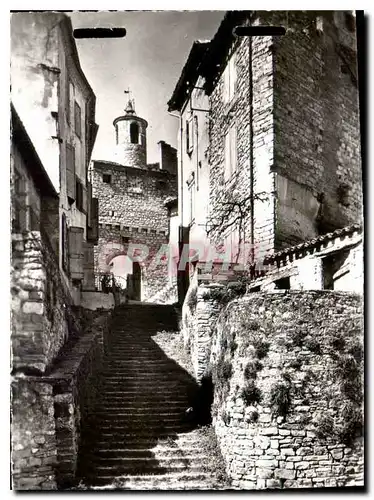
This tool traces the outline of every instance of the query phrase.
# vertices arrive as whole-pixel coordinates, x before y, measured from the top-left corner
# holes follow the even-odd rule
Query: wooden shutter
[[[224,156],[224,162],[225,160],[224,169],[224,178],[226,182],[230,177],[230,131],[227,131],[229,132],[225,135]]]
[[[188,153],[190,149],[190,123],[188,119],[186,122],[186,152]]]
[[[74,122],[75,132],[78,137],[81,138],[82,133],[81,126],[81,109],[78,103],[76,102],[74,102]]]
[[[229,102],[233,99],[235,91],[236,79],[236,59],[235,52],[231,57],[229,63]]]
[[[63,212],[62,217],[61,226],[62,258],[62,267],[64,271],[68,274],[69,273],[68,262],[69,264],[68,257],[68,231],[66,219],[66,216]]]
[[[84,257],[83,240],[83,236],[84,230],[80,227],[73,227],[73,226],[69,228],[69,259],[70,275],[72,279],[83,279],[84,275]]]
[[[87,197],[86,195],[87,201],[86,199],[87,207],[87,227],[92,227],[92,219],[91,221],[92,213],[92,209],[91,211],[92,205],[92,184],[93,183],[89,182],[87,184]]]
[[[95,290],[95,285],[94,262],[94,247],[92,243],[84,242],[83,246],[84,252],[84,273],[83,290]]]
[[[67,123],[70,124],[70,82],[68,77],[68,73],[66,70],[65,87],[65,111]]]
[[[67,195],[70,200],[74,201],[76,197],[76,186],[75,163],[75,148],[68,143],[66,146],[66,185]]]
[[[82,212],[86,214],[87,214],[87,188],[82,184],[81,183],[82,187]]]
[[[237,147],[236,127],[232,126],[230,130],[230,175],[232,175],[236,170]]]

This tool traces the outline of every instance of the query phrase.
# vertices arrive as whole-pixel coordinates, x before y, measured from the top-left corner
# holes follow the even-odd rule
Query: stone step
[[[162,439],[173,438],[176,434],[179,436],[188,433],[192,429],[175,430],[177,429],[170,429],[163,427],[162,430],[155,428],[150,428],[140,431],[139,429],[135,435],[133,429],[112,428],[111,426],[106,426],[94,431],[98,441],[103,440],[109,440],[119,442],[127,442],[129,443],[135,441],[145,443],[156,442]]]
[[[101,463],[92,463],[87,469],[87,476],[92,471],[95,475],[103,477],[107,476],[112,477],[117,477],[123,474],[137,474],[141,473],[158,474],[163,474],[167,473],[188,471],[193,472],[202,472],[202,465],[188,465],[187,461],[185,462],[182,461],[175,463],[171,460],[167,461],[149,460],[150,461],[136,460],[130,460],[126,463],[118,463],[114,462],[113,465],[104,465]],[[108,463],[109,459],[103,459]]]
[[[95,420],[95,421],[100,428],[96,432],[101,433],[109,432],[109,431],[126,434],[133,435],[147,436],[150,435],[155,436],[170,435],[170,433],[186,432],[192,429],[192,425],[187,423],[157,422],[158,421],[148,422],[143,421],[119,422],[110,422],[102,420]]]
[[[176,447],[165,447],[158,446],[151,448],[131,448],[109,447],[106,445],[92,449],[91,456],[96,457],[111,458],[128,457],[141,459],[151,457],[155,457],[159,459],[170,457],[183,458],[187,458],[190,460],[194,457],[207,459],[208,458],[202,450],[198,447],[196,442],[196,447],[183,447],[183,449]]]
[[[127,401],[119,402],[114,400],[110,401],[105,400],[95,407],[95,411],[116,412],[122,413],[123,412],[127,412],[131,413],[134,412],[139,413],[143,413],[147,414],[156,410],[167,413],[177,413],[183,414],[187,408],[184,402],[168,402],[160,403],[152,405],[145,401],[133,403],[135,402],[131,401],[132,402]]]
[[[110,419],[113,418],[113,419],[128,418],[134,418],[148,416],[152,418],[167,418],[174,419],[183,417],[185,413],[184,409],[170,409],[166,408],[162,409],[153,408],[151,412],[148,408],[133,408],[125,409],[121,408],[117,409],[106,407],[98,407],[94,409],[93,414],[96,416],[105,416]]]
[[[114,477],[110,478],[106,476],[98,476],[94,478],[91,484],[102,485],[103,490],[107,488],[112,489],[118,488],[151,490],[154,489],[207,489],[216,484],[210,473],[200,472],[182,472],[178,473],[171,473],[156,475],[147,474],[137,475],[129,475],[122,477]],[[115,484],[111,483],[115,481]]]
[[[148,438],[121,436],[116,436],[109,433],[101,435],[102,439],[98,439],[95,446],[99,449],[106,449],[115,447],[115,449],[129,448],[134,449],[149,449],[151,450],[161,448],[166,448],[179,449],[177,448],[187,449],[196,447],[201,448],[201,439],[197,437],[192,433],[185,434],[184,437],[179,437],[183,435],[178,433],[178,437],[174,439],[169,435],[163,439],[149,440]]]
[[[138,390],[115,390],[112,388],[102,392],[102,396],[106,400],[112,400],[117,399],[129,402],[136,400],[148,402],[188,402],[188,397],[185,393],[181,393],[176,391],[173,393],[162,391],[157,394],[153,391],[147,394],[147,400],[143,400],[142,397],[145,394],[140,394]]]
[[[96,411],[92,414],[96,422],[108,422],[121,424],[121,423],[130,421],[135,424],[144,422],[148,424],[153,422],[166,423],[181,423],[183,414],[179,413],[175,413],[173,416],[169,413],[159,414],[155,413],[152,415],[147,415],[136,413],[110,413],[102,411]]]

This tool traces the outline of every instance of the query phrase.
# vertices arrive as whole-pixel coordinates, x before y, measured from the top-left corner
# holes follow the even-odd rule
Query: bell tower
[[[141,168],[145,169],[147,165],[146,148],[146,131],[148,124],[146,120],[137,116],[135,110],[135,105],[134,100],[129,98],[127,105],[125,109],[125,114],[116,118],[113,123],[116,135],[116,157],[118,158],[118,162],[125,166]]]

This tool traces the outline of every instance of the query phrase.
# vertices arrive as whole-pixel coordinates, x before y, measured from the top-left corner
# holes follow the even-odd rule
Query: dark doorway
[[[133,300],[137,300],[140,301],[141,299],[141,268],[139,263],[137,262],[133,262]]]

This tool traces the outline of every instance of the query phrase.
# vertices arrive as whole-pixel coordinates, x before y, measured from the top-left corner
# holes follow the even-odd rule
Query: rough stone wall
[[[309,292],[278,291],[278,293],[254,293],[228,304],[219,317],[213,337],[211,367],[215,388],[213,408],[213,423],[233,486],[248,489],[363,485],[364,464],[362,438],[356,437],[356,430],[362,426],[363,366],[363,337],[362,298],[357,295],[333,291]]]
[[[197,274],[195,274],[191,282],[182,307],[182,317],[181,328],[183,335],[185,348],[189,352],[197,381],[200,381],[206,372],[209,362],[211,350],[212,336],[221,307],[220,303],[211,294],[212,290],[220,289],[223,287],[219,284],[201,285],[198,286]]]
[[[235,54],[237,79],[234,97],[231,103],[226,104],[223,97],[224,77],[222,73],[210,96],[211,117],[209,154],[210,170],[210,214],[219,211],[221,201],[244,200],[251,192],[251,179],[253,175],[253,193],[256,195],[261,193],[263,200],[256,200],[254,204],[253,222],[251,213],[247,213],[243,219],[244,231],[243,240],[251,243],[251,227],[253,223],[254,240],[256,244],[256,254],[261,254],[274,249],[274,175],[272,175],[274,138],[273,129],[273,57],[271,49],[272,37],[244,37],[231,48]],[[229,127],[234,124],[237,130],[237,165],[236,172],[229,181],[224,182],[224,138]],[[250,81],[251,77],[253,85],[253,112],[251,129],[250,95]],[[224,235],[218,226],[211,234],[216,243]],[[253,135],[253,146],[251,155],[251,130]]]
[[[140,263],[142,270],[142,300],[146,300],[168,285],[170,278],[166,259],[153,268],[150,264],[162,247],[168,243],[169,223],[168,211],[163,202],[170,196],[175,196],[177,191],[177,183],[176,176],[164,171],[143,170],[132,168],[126,168],[107,163],[95,162],[93,173],[93,194],[99,198],[99,219],[100,223],[98,244],[95,248],[95,271],[108,272],[110,260],[117,255],[125,255],[129,245],[145,245],[149,251],[147,259]],[[112,176],[110,185],[102,182],[102,174],[108,174]],[[124,243],[122,238],[126,238],[128,242]]]
[[[321,232],[325,232],[362,220],[362,185],[358,99],[356,59],[355,32],[348,31],[344,18],[345,12],[323,12],[318,18],[318,13],[307,11],[291,11],[286,14],[281,12],[260,14],[262,23],[288,26],[286,35],[274,39],[274,89],[275,159],[274,166],[277,173],[277,187],[278,193],[276,246],[286,246],[311,238]]]
[[[31,490],[35,489],[48,490],[56,489],[56,483],[54,469],[57,462],[57,455],[52,387],[46,383],[36,384],[26,379],[13,379],[11,386],[12,392],[12,414],[11,418],[12,430],[12,485],[15,490]]]
[[[254,24],[284,25],[287,30],[285,35],[277,37],[246,37],[234,42],[228,53],[235,52],[237,78],[235,94],[231,103],[227,104],[223,100],[224,74],[218,78],[210,95],[211,118],[210,123],[210,214],[219,213],[221,201],[239,199],[251,193],[251,178],[253,173],[253,193],[267,195],[267,200],[254,200],[253,219],[250,210],[244,218],[245,232],[243,239],[255,244],[255,255],[259,257],[273,249],[292,245],[329,231],[361,220],[362,208],[359,119],[358,114],[358,92],[356,79],[355,34],[347,30],[342,12],[286,11],[257,11]],[[237,172],[231,180],[224,182],[224,136],[232,123],[237,126]],[[215,241],[226,237],[219,226],[211,234]],[[251,118],[250,105],[250,80],[253,84],[253,113]],[[251,132],[253,136],[253,157],[251,157]],[[251,224],[255,241],[251,242]],[[222,67],[227,66],[227,55]]]
[[[79,469],[79,453],[82,440],[82,431],[88,426],[84,423],[92,410],[94,402],[99,396],[100,385],[98,379],[108,327],[108,316],[101,311],[99,313],[83,312],[79,316],[84,328],[79,337],[73,337],[66,343],[58,358],[46,376],[27,376],[12,379],[12,454],[13,488],[17,490],[62,489],[75,483]]]
[[[48,378],[48,382],[52,384],[54,389],[54,413],[56,420],[57,457],[56,480],[59,488],[63,488],[72,484],[76,481],[79,470],[79,456],[83,433],[88,428],[86,421],[92,411],[95,400],[99,397],[100,385],[99,375],[102,361],[104,338],[107,334],[108,324],[108,315],[100,311],[99,313],[83,312],[83,332],[77,341],[65,347],[64,352],[60,359],[56,364]]]
[[[117,256],[132,254],[134,249],[138,248],[140,253],[136,256],[141,268],[141,300],[145,300],[149,299],[162,289],[170,284],[170,269],[168,266],[168,258],[162,259],[161,255],[165,249],[165,257],[168,253],[168,246],[167,231],[143,228],[136,228],[114,225],[102,224],[99,229],[99,239],[98,244],[95,248],[95,269],[101,272],[109,272],[109,265],[111,260]],[[122,236],[129,239],[128,243],[122,244]],[[129,251],[129,245],[132,245],[132,250]]]
[[[61,281],[58,263],[52,249],[47,239],[42,237],[40,232],[35,231],[27,233],[11,235],[13,247],[12,260],[11,291],[12,295],[12,362],[14,370],[24,370],[44,373],[52,363],[73,329],[74,317],[70,307],[72,302],[68,292]]]
[[[115,164],[95,162],[93,172],[93,197],[99,198],[99,223],[119,224],[136,227],[164,230],[168,230],[168,212],[163,203],[168,196],[175,196],[177,188],[176,183],[176,177],[165,171],[156,171],[122,167]],[[102,179],[103,174],[108,174],[112,176],[111,184],[104,183]]]

